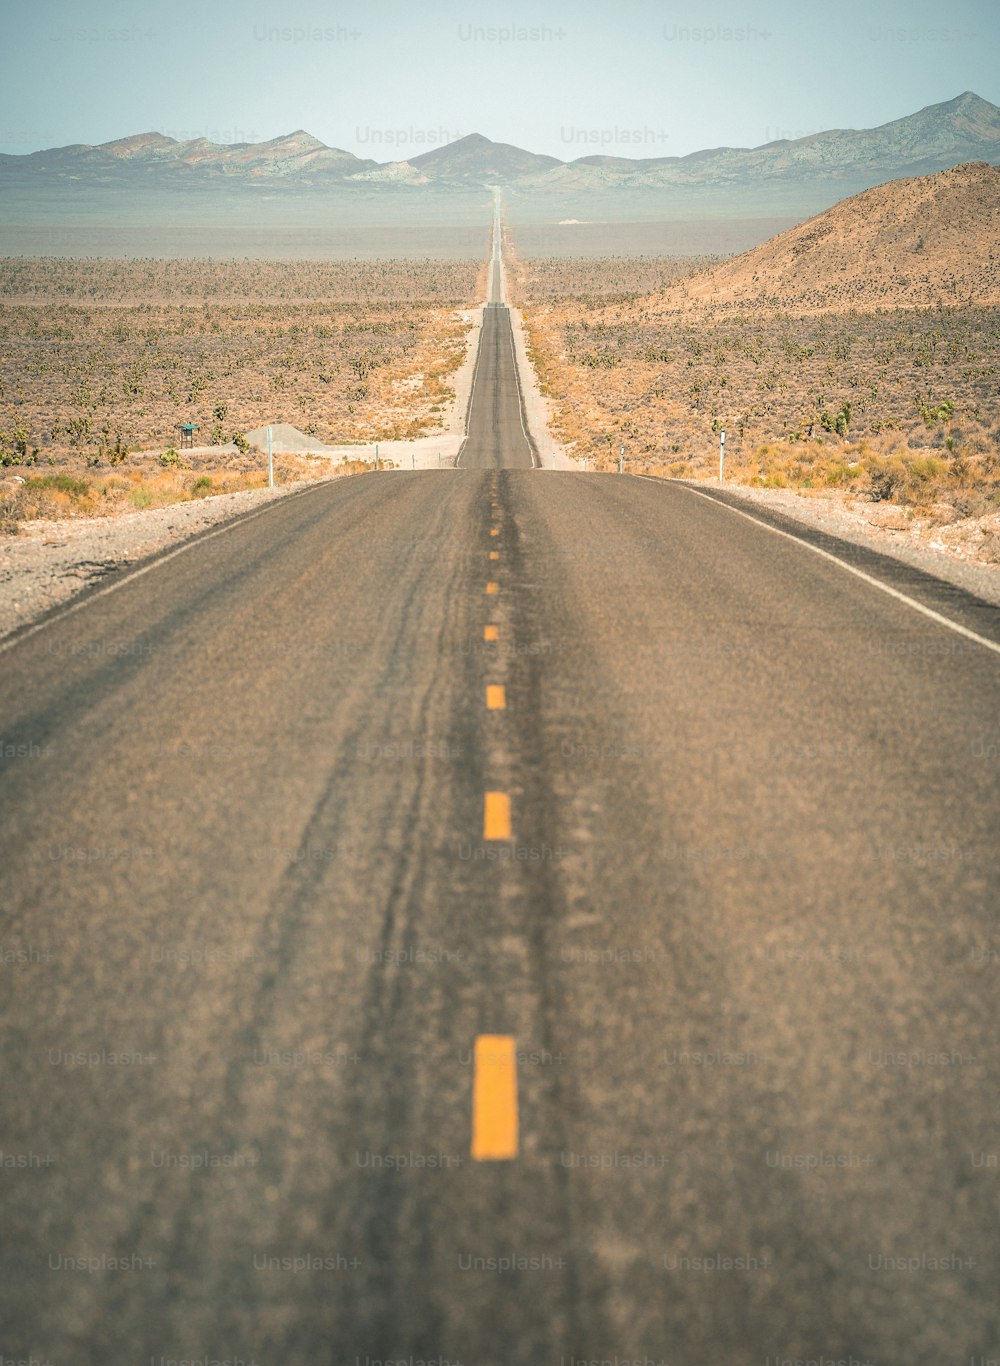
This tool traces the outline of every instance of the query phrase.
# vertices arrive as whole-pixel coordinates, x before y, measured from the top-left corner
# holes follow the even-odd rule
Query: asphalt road
[[[998,1350],[997,794],[1000,775],[1000,658],[973,635],[1000,638],[995,611],[857,551],[849,562],[973,632],[963,635],[812,550],[685,488],[635,478],[490,468],[520,458],[484,415],[458,472],[368,474],[312,489],[208,536],[21,638],[3,653],[3,863],[0,1321],[2,1357],[76,1366],[221,1361],[277,1366],[434,1360],[477,1366],[574,1366],[582,1360],[769,1366],[792,1359],[962,1366]],[[475,1046],[494,1035],[516,1046],[516,1151],[500,1161],[472,1158]],[[483,364],[502,369],[502,311],[490,309]],[[487,792],[508,799],[509,839],[484,826]],[[501,432],[512,429],[510,385],[499,380]]]
[[[480,349],[474,374],[467,427],[468,434],[457,458],[458,467],[466,470],[509,469],[530,469],[537,464],[526,421],[508,308],[502,304],[489,302],[484,309]]]
[[[529,431],[514,347],[509,311],[504,300],[504,282],[500,255],[501,235],[500,205],[498,201],[494,216],[489,281],[489,300],[484,309],[479,352],[474,372],[467,423],[467,437],[458,454],[456,466],[463,469],[531,469],[540,465]]]

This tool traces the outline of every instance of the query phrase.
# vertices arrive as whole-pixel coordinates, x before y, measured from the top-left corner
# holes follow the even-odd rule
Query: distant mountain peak
[[[140,155],[151,150],[179,146],[177,140],[155,131],[151,131],[114,140],[98,145],[99,150],[120,156]]]
[[[516,179],[526,175],[538,174],[563,164],[557,158],[533,153],[507,143],[495,142],[479,133],[472,133],[453,142],[409,158],[409,165],[444,178],[482,182],[486,181]]]
[[[326,150],[327,145],[319,139],[302,129],[298,129],[291,133],[277,137],[259,145],[274,148],[285,148],[296,151],[321,150]]]

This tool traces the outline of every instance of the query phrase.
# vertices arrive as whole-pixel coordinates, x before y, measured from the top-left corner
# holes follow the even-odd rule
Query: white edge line
[[[229,520],[221,526],[200,535],[195,533],[178,546],[101,588],[83,594],[52,615],[20,632],[0,641],[0,655],[48,627],[56,624],[99,599],[113,592],[194,547],[243,525],[297,497],[301,497],[335,481],[322,479],[311,487],[271,501],[267,506]]]
[[[1000,644],[984,637],[846,562],[837,556],[814,545],[792,533],[770,525],[751,514],[713,497],[704,491],[679,482],[676,486],[746,519],[774,534],[781,536],[830,561],[874,587],[940,624],[982,645],[1000,656]],[[658,484],[673,483],[642,474],[636,476]]]
[[[483,310],[480,322],[479,332],[476,343],[476,353],[470,385],[465,417],[465,433],[460,447],[455,459],[454,468],[459,468],[459,464],[469,437],[469,422],[482,349],[483,336],[485,328],[485,308],[489,302],[488,298],[483,306]]]
[[[525,440],[529,447],[529,451],[531,455],[533,468],[538,468],[540,464],[540,458],[537,465],[535,459],[535,449],[525,427],[524,418],[524,402],[513,336],[513,324],[511,323],[508,308],[508,318],[509,338],[519,402],[519,418]]]
[[[525,427],[525,405],[514,341],[510,307],[506,298],[504,270],[500,248],[501,232],[499,208],[500,200],[498,195],[497,202],[497,212],[495,222],[495,260],[500,267],[501,303],[507,308],[510,347],[519,403],[519,419],[525,441],[529,448],[533,468],[542,468],[541,455],[536,456],[536,449]]]

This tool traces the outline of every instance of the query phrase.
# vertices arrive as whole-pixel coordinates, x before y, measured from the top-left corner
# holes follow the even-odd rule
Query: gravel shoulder
[[[768,508],[848,542],[887,554],[1000,607],[1000,564],[987,562],[976,556],[985,533],[1000,531],[1000,517],[941,526],[909,513],[897,505],[862,503],[835,493],[806,494],[791,490],[754,488],[726,482],[725,491],[748,504]]]
[[[536,372],[528,357],[522,310],[510,303],[506,265],[501,254],[501,273],[503,298],[507,301],[518,370],[521,380],[526,419],[543,469],[579,471],[581,467],[554,438],[552,425],[553,405],[541,392]]]
[[[0,538],[0,639],[67,601],[88,586],[210,528],[322,482],[328,477],[325,472],[321,479],[300,480],[271,489],[248,490],[109,517],[31,521],[23,526],[19,535]]]

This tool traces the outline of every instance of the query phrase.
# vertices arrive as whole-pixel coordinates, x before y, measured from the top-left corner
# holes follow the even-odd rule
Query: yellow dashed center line
[[[475,1040],[471,1156],[474,1161],[502,1161],[518,1157],[519,1139],[517,1062],[514,1036],[506,1035],[480,1035]],[[506,792],[488,791],[484,794],[483,838],[491,842],[511,839],[511,820],[510,797]],[[486,705],[489,710],[506,710],[506,690],[504,685],[486,684]],[[498,624],[485,624],[483,630],[483,641],[499,641]],[[499,583],[488,580],[485,591],[489,595],[499,594]],[[499,551],[490,550],[490,561],[499,561]],[[499,537],[499,528],[490,528],[490,537]],[[493,503],[494,519],[499,517],[500,507]]]
[[[509,840],[511,836],[510,800],[508,794],[489,790],[485,795],[484,808],[484,840]]]
[[[475,1040],[471,1157],[477,1161],[510,1160],[518,1156],[518,1110],[516,1050],[514,1036],[494,1035],[480,1035]]]

